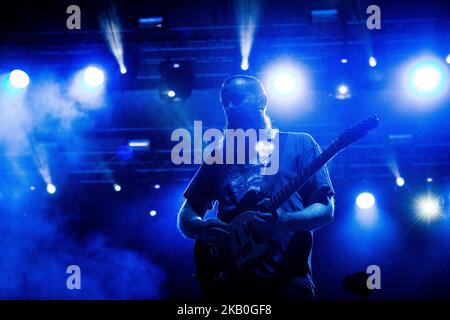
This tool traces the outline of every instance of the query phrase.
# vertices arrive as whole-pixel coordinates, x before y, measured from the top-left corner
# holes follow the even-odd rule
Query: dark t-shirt
[[[293,133],[279,132],[279,169],[276,175],[261,175],[261,164],[230,165],[224,164],[214,164],[208,165],[204,163],[197,172],[184,193],[184,196],[196,212],[203,214],[206,210],[213,208],[214,201],[218,201],[218,218],[224,220],[224,213],[231,207],[235,206],[246,192],[252,188],[270,196],[279,190],[320,154],[320,147],[310,135],[305,133]],[[296,277],[307,277],[311,279],[311,267],[310,263],[312,244],[312,232],[284,232],[275,236],[281,251],[281,257],[275,261],[273,277],[287,280]],[[334,192],[326,167],[322,167],[300,190],[295,193],[281,205],[281,209],[287,212],[299,211],[316,202],[325,202],[328,196],[332,196]]]

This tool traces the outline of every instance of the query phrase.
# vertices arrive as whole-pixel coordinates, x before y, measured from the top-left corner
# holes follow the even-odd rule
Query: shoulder
[[[302,132],[285,132],[280,131],[280,137],[286,137],[284,138],[288,141],[292,141],[303,145],[315,145],[316,143],[315,138],[314,140],[313,136],[308,133]]]

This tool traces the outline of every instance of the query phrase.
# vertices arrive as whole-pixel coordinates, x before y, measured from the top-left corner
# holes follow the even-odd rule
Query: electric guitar
[[[276,211],[288,198],[302,187],[315,173],[341,151],[364,136],[371,130],[377,127],[379,123],[378,116],[374,115],[350,127],[335,140],[313,161],[271,197],[267,197],[254,190],[248,191],[239,202],[235,209],[228,213],[226,221],[230,227],[230,239],[226,244],[219,246],[209,246],[199,240],[195,241],[194,252],[194,258],[197,272],[196,276],[204,290],[220,290],[221,286],[232,279],[247,279],[255,276],[255,267],[271,255],[278,249],[275,241],[269,237],[264,237],[255,232],[252,228],[252,223],[255,211],[270,213],[276,218]]]

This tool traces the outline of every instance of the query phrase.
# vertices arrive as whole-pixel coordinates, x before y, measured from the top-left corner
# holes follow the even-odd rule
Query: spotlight
[[[124,66],[123,65],[120,69],[120,73],[122,74],[126,74],[127,72],[127,68]]]
[[[365,192],[360,194],[359,194],[356,199],[356,203],[359,208],[364,209],[369,209],[373,207],[375,203],[375,198],[371,193]]]
[[[138,150],[146,150],[150,148],[150,140],[146,139],[142,139],[138,140],[129,140],[128,142],[128,146],[133,149]]]
[[[350,92],[349,88],[346,84],[342,84],[338,86],[336,90],[336,98],[339,99],[345,99],[350,97]]]
[[[247,71],[249,69],[249,65],[248,60],[243,60],[241,63],[241,68],[243,71]]]
[[[447,55],[445,60],[447,64],[450,64],[450,54]]]
[[[164,25],[164,18],[161,16],[156,16],[152,17],[143,17],[139,18],[138,22],[141,29],[149,29],[162,28]]]
[[[16,69],[11,72],[9,76],[9,80],[12,86],[16,88],[22,89],[28,86],[30,82],[30,79],[28,75],[25,71],[18,69]]]
[[[396,178],[396,185],[399,187],[403,187],[405,183],[405,182],[404,178],[403,178],[399,176],[399,177]]]
[[[158,184],[155,184],[154,187],[154,189],[159,189],[162,187]]]
[[[420,67],[415,73],[412,80],[415,89],[420,92],[428,92],[434,90],[441,80],[442,75],[438,69],[432,66],[425,65],[427,66]]]
[[[161,78],[160,81],[159,93],[161,99],[171,101],[181,101],[189,97],[192,92],[193,82],[195,77],[191,62],[189,61],[176,61],[178,62],[162,61],[159,66],[159,70]]]
[[[116,192],[120,192],[122,189],[120,185],[116,183],[116,184],[113,185],[113,187]]]
[[[49,194],[54,194],[56,191],[56,186],[54,184],[50,183],[48,183],[46,189]]]
[[[30,186],[29,190],[30,188],[30,191],[35,191],[36,190],[35,186],[31,185],[33,186]]]
[[[405,77],[406,88],[414,97],[438,97],[448,92],[448,73],[446,65],[442,63],[443,62],[433,58],[423,58],[416,61],[408,67]]]
[[[283,72],[276,75],[275,76],[273,80],[273,86],[275,90],[279,93],[284,95],[288,95],[294,92],[296,88],[296,82],[295,78],[292,74],[285,72]]]
[[[433,178],[431,177],[429,177],[425,180],[429,183],[433,182]]]
[[[435,219],[440,215],[441,211],[439,200],[439,199],[433,196],[429,195],[417,199],[416,204],[417,213],[419,217],[420,218],[424,220],[430,221]]]
[[[157,212],[156,210],[150,210],[149,214],[151,215],[149,216],[153,216],[151,217],[156,216]]]
[[[339,61],[343,64],[344,64],[348,63],[348,59],[347,58],[343,58]]]
[[[348,94],[349,88],[348,90],[348,86],[344,85],[340,85],[338,88],[338,93],[342,95],[344,95]]]
[[[369,63],[370,67],[375,67],[377,65],[377,61],[375,57],[371,56],[369,59]]]
[[[105,79],[104,72],[100,69],[96,67],[89,67],[84,70],[83,75],[84,82],[89,86],[92,87],[97,87],[101,86],[104,82]]]

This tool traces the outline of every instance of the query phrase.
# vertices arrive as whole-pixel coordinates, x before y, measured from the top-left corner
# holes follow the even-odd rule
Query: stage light
[[[56,186],[54,184],[50,183],[48,183],[46,187],[46,191],[50,194],[54,194],[56,191]]]
[[[154,189],[159,189],[162,187],[158,184],[155,184],[154,187]]]
[[[399,187],[403,187],[405,183],[405,182],[404,178],[403,178],[399,176],[399,177],[396,178],[396,185]]]
[[[138,19],[139,26],[141,29],[145,29],[162,28],[164,25],[164,18],[161,16],[156,16],[152,17],[142,17]]]
[[[449,80],[448,67],[439,59],[432,57],[425,57],[417,60],[408,65],[404,77],[404,84],[405,88],[411,97],[415,98],[419,102],[429,102],[442,96],[448,93]]]
[[[280,112],[280,116],[289,117],[292,112],[304,112],[311,109],[309,83],[308,74],[305,68],[294,61],[283,59],[284,60],[279,60],[272,64],[266,66],[263,71],[262,80],[265,86],[269,100],[273,102],[273,104],[278,106],[277,108],[273,108],[272,111],[276,112]]]
[[[344,85],[340,85],[338,88],[338,93],[342,95],[344,95],[348,94],[349,90],[348,86]]]
[[[342,64],[344,64],[348,63],[348,59],[347,58],[343,58],[340,60]]]
[[[30,79],[28,75],[25,71],[18,69],[16,69],[11,72],[9,76],[9,80],[11,85],[16,88],[21,89],[22,89],[28,86],[30,82]]]
[[[447,64],[450,64],[450,54],[447,55],[445,60]]]
[[[312,22],[315,23],[324,23],[324,22],[328,23],[333,22],[337,22],[338,20],[338,10],[336,9],[317,9],[315,10],[311,10],[311,14]]]
[[[29,190],[30,188],[30,191],[35,191],[36,190],[35,186],[31,185],[33,186],[30,186]]]
[[[377,65],[377,61],[375,57],[372,56],[370,57],[368,62],[369,62],[370,67],[375,67]]]
[[[122,187],[118,184],[117,183],[113,185],[113,187],[116,192],[120,192],[122,189]]]
[[[274,76],[273,85],[274,89],[279,93],[283,95],[287,95],[291,94],[295,91],[296,87],[296,81],[295,77],[291,74],[286,72],[282,72]]]
[[[336,99],[346,99],[350,97],[350,90],[347,84],[342,84],[338,86],[336,90],[336,94],[335,95]]]
[[[150,145],[150,140],[146,139],[141,139],[143,140],[129,140],[128,145],[131,148],[138,150],[144,150],[149,149]]]
[[[195,77],[191,61],[162,61],[159,66],[160,77],[159,92],[160,98],[165,101],[176,102],[182,101],[191,96],[193,86],[193,82]]]
[[[241,63],[241,68],[243,71],[247,71],[249,69],[249,65],[248,60],[243,60]]]
[[[416,201],[416,207],[417,213],[419,218],[423,220],[430,221],[435,219],[439,217],[441,213],[441,209],[439,201],[439,199],[431,195],[427,195],[419,198]]]
[[[156,210],[150,210],[149,214],[151,215],[149,216],[153,216],[151,217],[156,216],[157,212]]]
[[[122,74],[126,74],[127,72],[127,68],[124,66],[123,65],[120,69],[120,73]]]
[[[424,93],[432,91],[438,86],[441,80],[442,76],[440,70],[433,66],[429,65],[425,65],[416,70],[412,78],[414,89],[420,92],[424,92]]]
[[[359,194],[356,199],[356,203],[359,208],[364,209],[369,209],[373,207],[375,203],[375,198],[371,193],[365,192],[360,194]]]
[[[429,183],[433,182],[433,178],[429,177],[425,180]]]
[[[104,82],[105,78],[104,73],[100,68],[94,67],[91,66],[86,68],[83,73],[83,78],[86,84],[91,87],[97,87],[101,86]]]

